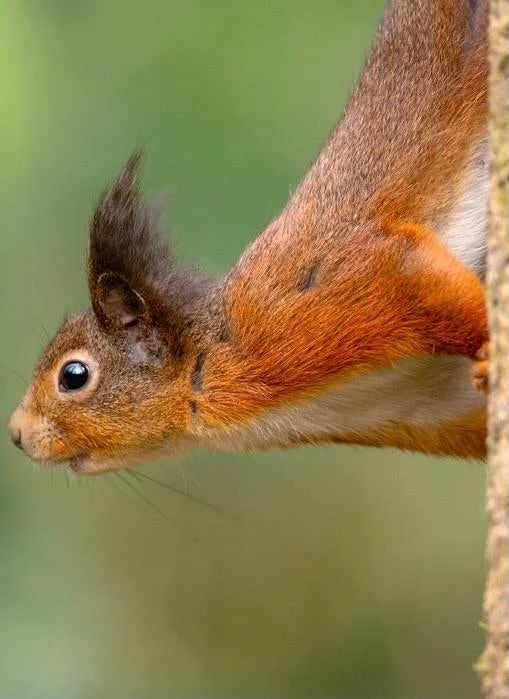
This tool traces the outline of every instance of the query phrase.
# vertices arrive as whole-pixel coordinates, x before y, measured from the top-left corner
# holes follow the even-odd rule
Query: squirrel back
[[[224,279],[213,281],[179,268],[157,235],[156,222],[139,192],[139,155],[134,155],[99,204],[91,224],[88,279],[92,308],[65,321],[37,366],[33,382],[10,422],[12,440],[37,461],[68,462],[76,472],[87,474],[122,467],[149,456],[206,444],[236,450],[326,441],[395,447],[468,457],[485,455],[485,397],[470,384],[469,371],[488,339],[483,285],[486,175],[487,3],[462,0],[394,0],[389,4],[364,72],[341,121],[282,213],[262,232]]]

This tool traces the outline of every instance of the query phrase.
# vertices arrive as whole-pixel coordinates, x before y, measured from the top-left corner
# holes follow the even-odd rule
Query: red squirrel
[[[31,458],[42,463],[66,463],[78,474],[94,474],[195,446],[247,450],[326,442],[395,447],[432,454],[482,459],[485,454],[485,395],[488,337],[484,284],[487,208],[487,0],[391,0],[386,11],[361,78],[337,127],[280,215],[257,237],[225,277],[214,281],[177,265],[167,244],[157,235],[157,221],[139,192],[140,154],[134,154],[97,206],[91,222],[87,275],[92,309],[68,317],[40,359],[31,384],[9,423],[10,438]]]

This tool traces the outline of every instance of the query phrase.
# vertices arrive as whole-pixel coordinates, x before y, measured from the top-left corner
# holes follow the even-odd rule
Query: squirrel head
[[[210,283],[191,271],[177,268],[169,247],[157,239],[155,214],[139,195],[140,152],[135,152],[111,188],[102,196],[91,221],[88,263],[88,281],[92,309],[68,317],[48,346],[38,364],[31,384],[9,423],[10,438],[32,458],[41,463],[67,462],[78,473],[98,473],[105,470],[124,467],[143,457],[178,448],[186,439],[190,418],[189,379],[196,361],[196,329]]]

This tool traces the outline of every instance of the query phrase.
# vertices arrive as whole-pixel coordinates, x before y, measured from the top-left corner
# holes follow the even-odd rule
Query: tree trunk
[[[486,498],[488,525],[486,548],[487,578],[484,601],[484,614],[486,633],[486,645],[481,664],[482,674],[482,692],[485,699],[509,699],[509,0],[491,0],[490,17],[490,112],[489,120],[491,193],[490,198],[490,227],[488,239],[488,271],[487,286],[491,341],[490,390],[488,413],[488,468]]]

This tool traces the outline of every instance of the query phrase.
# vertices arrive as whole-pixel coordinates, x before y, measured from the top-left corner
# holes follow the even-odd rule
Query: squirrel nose
[[[13,443],[17,448],[22,449],[22,444],[21,433],[19,430],[16,432],[11,433],[11,439]]]
[[[11,418],[7,428],[10,438],[14,445],[19,449],[23,449],[22,438],[22,432],[18,424],[16,419],[18,410],[16,411]]]

